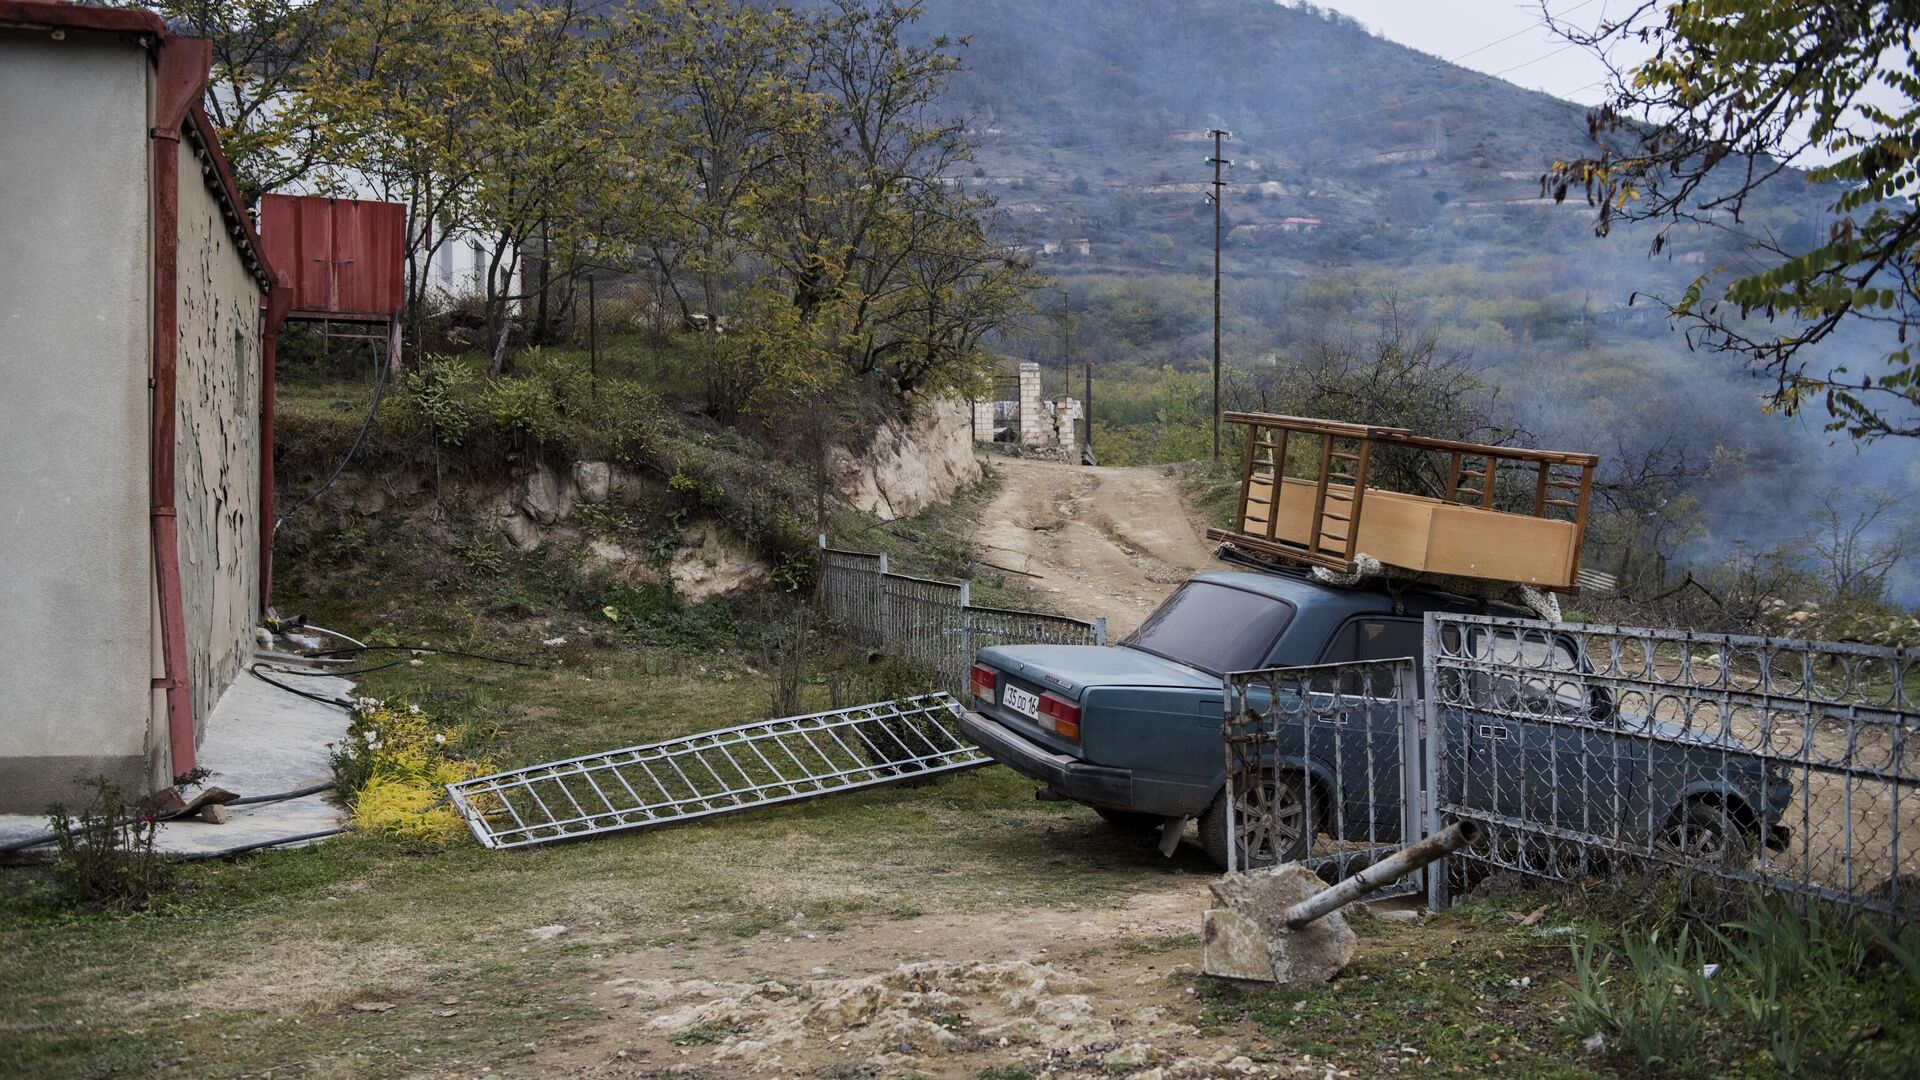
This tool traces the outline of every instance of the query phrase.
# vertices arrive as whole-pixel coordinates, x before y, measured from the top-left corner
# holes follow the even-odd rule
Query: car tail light
[[[1080,719],[1081,711],[1079,706],[1049,693],[1041,693],[1039,707],[1041,726],[1059,736],[1077,741],[1080,737]]]
[[[993,670],[981,665],[976,665],[971,668],[970,679],[970,691],[973,697],[991,701],[997,682],[997,677]]]

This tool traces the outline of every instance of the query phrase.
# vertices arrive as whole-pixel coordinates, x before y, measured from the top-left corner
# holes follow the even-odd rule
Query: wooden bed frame
[[[1209,529],[1209,538],[1227,541],[1258,556],[1310,563],[1350,574],[1360,553],[1405,570],[1523,583],[1550,591],[1575,592],[1596,456],[1498,447],[1417,436],[1409,430],[1259,413],[1226,413],[1223,421],[1245,426],[1245,445],[1236,530]],[[1446,477],[1444,498],[1370,486],[1368,477],[1377,452],[1389,446],[1431,455]]]

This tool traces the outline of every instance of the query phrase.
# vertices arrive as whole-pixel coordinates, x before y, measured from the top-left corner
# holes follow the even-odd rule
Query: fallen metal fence
[[[1369,867],[1423,834],[1421,778],[1425,775],[1415,661],[1410,658],[1238,672],[1225,675],[1229,871],[1299,861],[1331,880],[1340,880]],[[1385,889],[1388,896],[1419,891],[1419,875],[1411,873]]]
[[[849,638],[903,658],[938,675],[941,685],[955,693],[966,693],[967,672],[980,648],[1007,644],[1106,644],[1105,619],[1085,621],[1058,615],[971,605],[969,585],[891,573],[886,556],[824,548],[824,544],[819,596],[825,613]]]
[[[502,772],[449,785],[447,794],[482,846],[495,849],[519,847],[657,826],[980,767],[992,763],[953,725],[960,708],[950,695],[936,694],[766,721]]]
[[[1469,817],[1483,825],[1482,838],[1462,855],[1471,864],[1579,882],[1633,868],[1668,870],[1824,900],[1905,920],[1920,916],[1920,747],[1920,655],[1908,650],[1638,628],[1596,627],[1466,615],[1429,615],[1426,627],[1426,728],[1439,748],[1432,795],[1436,819]]]

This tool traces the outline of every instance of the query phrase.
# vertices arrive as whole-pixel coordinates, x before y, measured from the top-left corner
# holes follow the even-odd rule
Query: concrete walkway
[[[303,698],[243,672],[215,705],[199,749],[199,761],[213,773],[205,782],[244,796],[267,795],[311,786],[332,780],[328,745],[344,738],[349,719],[343,709]],[[155,849],[179,853],[207,852],[336,828],[344,822],[342,811],[323,793],[287,801],[229,808],[230,821],[216,825],[193,819],[166,822],[158,827]],[[354,683],[344,679],[277,674],[273,678],[323,697],[350,699]],[[0,815],[0,844],[47,831],[44,815]]]

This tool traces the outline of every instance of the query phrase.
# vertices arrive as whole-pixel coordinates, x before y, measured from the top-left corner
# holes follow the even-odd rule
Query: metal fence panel
[[[824,548],[820,592],[823,610],[850,639],[891,653],[938,674],[941,684],[954,693],[966,693],[967,672],[980,649],[1009,644],[1106,644],[1104,619],[1090,622],[1052,614],[972,606],[967,585],[889,573],[886,556]]]
[[[1224,677],[1230,871],[1286,861],[1300,861],[1334,881],[1358,872],[1422,835],[1422,741],[1415,661],[1407,660],[1368,661],[1234,673]],[[1386,895],[1410,894],[1420,887],[1413,874],[1386,888]]]
[[[960,708],[949,694],[936,694],[772,720],[498,773],[449,785],[448,795],[483,847],[510,848],[656,826],[989,765],[991,761],[959,733],[953,722]]]
[[[1466,615],[1428,615],[1426,642],[1429,731],[1437,741],[1434,825],[1447,817],[1471,817],[1487,827],[1468,857],[1482,864],[1577,882],[1632,866],[1669,868],[1912,919],[1920,908],[1920,768],[1909,746],[1920,723],[1920,657],[1910,650],[1638,628],[1596,627]]]
[[[881,555],[831,550],[822,550],[823,567],[820,586],[823,609],[829,618],[840,625],[848,635],[862,644],[877,647],[882,645],[879,598],[880,583],[887,571],[887,558]]]

